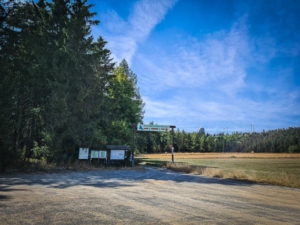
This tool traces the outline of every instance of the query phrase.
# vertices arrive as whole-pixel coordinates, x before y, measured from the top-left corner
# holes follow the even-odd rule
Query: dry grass
[[[186,163],[176,163],[166,162],[166,168],[179,172],[189,173],[211,177],[229,179],[248,181],[266,184],[269,184],[289,187],[300,188],[300,181],[298,177],[294,175],[288,174],[284,172],[273,173],[267,172],[264,173],[251,171],[239,170],[227,171],[220,168],[216,168],[203,166],[196,166],[190,165]]]
[[[238,153],[232,152],[234,153],[176,153],[174,154],[176,159],[196,159],[201,158],[199,159],[214,158],[300,158],[300,154],[298,153],[293,154],[285,153]],[[137,158],[160,159],[168,159],[172,158],[170,153],[166,153],[164,154],[140,154],[135,156]]]
[[[220,154],[216,153],[211,153],[207,154],[201,153],[183,153],[179,154],[175,154],[175,163],[167,162],[172,159],[170,154],[158,154],[140,155],[140,160],[149,165],[164,166],[175,171],[196,174],[211,177],[240,180],[268,184],[299,188],[300,188],[300,154],[273,154],[229,153]]]
[[[45,160],[28,159],[25,165],[19,168],[9,168],[4,171],[4,173],[9,174],[13,174],[21,172],[22,173],[41,173],[39,172],[46,173],[63,173],[72,171],[81,172],[96,170],[140,170],[144,171],[146,169],[145,168],[139,165],[132,167],[130,163],[129,167],[128,165],[123,166],[110,166],[106,167],[101,163],[97,163],[93,164],[87,161],[84,161],[80,162],[76,161],[69,165],[67,165],[63,163],[47,163]]]

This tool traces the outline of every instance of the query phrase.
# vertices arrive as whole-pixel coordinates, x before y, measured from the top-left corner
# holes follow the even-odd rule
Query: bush
[[[288,150],[289,153],[293,153],[300,152],[299,149],[300,148],[296,145],[293,145],[289,147]]]
[[[43,146],[39,147],[37,142],[34,142],[34,147],[31,149],[32,153],[32,157],[35,159],[39,159],[39,160],[43,159],[45,161],[47,160],[47,156],[48,156],[50,151],[49,150],[47,146]]]

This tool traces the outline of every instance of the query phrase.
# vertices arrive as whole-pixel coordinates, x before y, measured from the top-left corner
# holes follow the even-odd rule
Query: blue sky
[[[197,131],[200,127],[204,127],[207,133],[219,133],[225,130],[229,132],[247,132],[251,131],[250,124],[254,124],[254,130],[258,132],[266,130],[296,126],[300,126],[300,0],[253,0],[249,1],[233,0],[124,0],[91,0],[88,2],[96,5],[90,10],[98,13],[96,18],[100,20],[99,26],[93,28],[92,32],[95,38],[101,36],[108,42],[107,47],[111,52],[115,62],[120,62],[124,57],[138,77],[138,85],[143,99],[146,104],[144,121],[145,125],[152,121],[157,124],[172,125],[189,132]]]

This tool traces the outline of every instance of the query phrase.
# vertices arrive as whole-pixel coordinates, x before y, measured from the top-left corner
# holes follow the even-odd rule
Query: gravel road
[[[219,179],[208,178],[196,175],[177,173],[161,168],[144,167],[145,169],[136,170],[124,169],[107,169],[84,172],[72,172],[53,174],[28,174],[0,175],[0,224],[123,224],[244,224],[300,224],[300,189],[264,185]]]

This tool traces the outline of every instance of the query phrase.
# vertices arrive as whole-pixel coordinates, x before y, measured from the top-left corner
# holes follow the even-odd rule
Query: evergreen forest
[[[91,34],[91,27],[99,25],[99,21],[93,19],[96,13],[91,12],[92,5],[88,5],[86,0],[20,1],[1,1],[0,10],[0,117],[0,170],[8,166],[18,166],[32,158],[52,162],[61,162],[68,164],[78,157],[78,147],[88,147],[92,149],[104,149],[108,143],[121,144],[127,144],[131,139],[131,124],[141,122],[143,117],[143,103],[137,87],[137,77],[131,70],[124,59],[119,65],[114,64],[109,50],[105,48],[107,42],[100,36],[95,38]]]
[[[258,153],[300,153],[300,127],[289,127],[291,128],[265,131],[259,133],[257,132],[235,132],[231,134],[227,133],[211,134],[207,134],[199,132],[186,132],[183,130],[177,129],[174,133],[174,151],[177,152],[241,152],[249,153],[253,152]],[[149,132],[143,132],[145,133],[138,132],[135,145],[136,145],[138,150],[142,153],[160,153],[171,152],[171,133]]]
[[[87,4],[87,0],[40,0],[34,1],[0,0],[0,125],[0,171],[8,167],[17,167],[24,164],[30,159],[42,160],[49,162],[61,162],[68,165],[78,158],[78,147],[86,147],[92,149],[104,149],[107,144],[132,145],[132,124],[143,123],[144,103],[137,87],[137,76],[129,67],[128,63],[124,60],[117,64],[112,60],[110,50],[106,48],[107,42],[100,36],[95,38],[91,33],[92,26],[99,26],[100,21],[94,19],[93,5]],[[174,146],[176,152],[226,152],[230,151],[239,152],[300,152],[300,128],[290,128],[259,133],[240,133],[212,135],[208,134],[190,133],[177,129],[174,133]],[[151,153],[166,152],[171,150],[171,133],[165,133],[135,132],[135,151]]]

